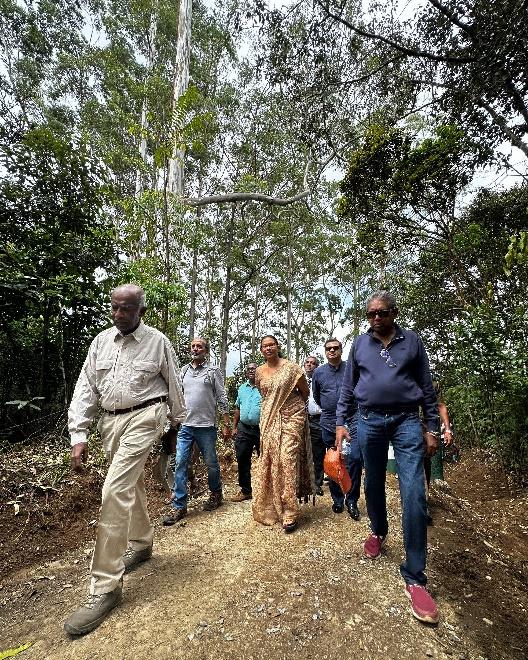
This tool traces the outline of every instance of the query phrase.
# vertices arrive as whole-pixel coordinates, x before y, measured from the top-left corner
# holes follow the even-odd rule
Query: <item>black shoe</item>
[[[298,525],[297,521],[287,524],[283,524],[283,529],[284,533],[288,534],[293,532],[297,529]]]
[[[427,525],[430,526],[434,525],[433,524],[433,519],[429,509],[429,507],[427,507],[426,514]]]
[[[336,513],[340,514],[341,513],[344,511],[344,505],[333,504],[332,509],[333,512]]]
[[[360,512],[357,505],[357,502],[350,500],[351,501],[347,500],[345,502],[349,515],[356,521],[360,519]]]
[[[187,508],[176,509],[172,514],[167,514],[162,517],[162,524],[165,526],[171,526],[175,524],[181,520],[181,519],[187,515]]]
[[[323,496],[324,494],[323,488],[319,486],[319,487],[316,488],[316,495],[319,496]]]
[[[212,511],[218,508],[223,503],[223,498],[222,491],[214,492],[216,493],[211,492],[208,499],[204,503],[202,509],[205,511]]]

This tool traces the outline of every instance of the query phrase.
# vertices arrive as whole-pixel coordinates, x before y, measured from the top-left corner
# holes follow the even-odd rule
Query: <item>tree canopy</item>
[[[414,3],[305,0],[279,8],[261,0],[231,3],[114,1],[68,3],[3,0],[0,4],[0,139],[0,292],[0,362],[3,374],[0,419],[1,436],[11,440],[27,437],[40,419],[61,420],[90,339],[108,324],[107,297],[114,284],[132,280],[146,289],[149,307],[146,320],[167,334],[185,361],[189,337],[199,333],[211,339],[214,356],[224,370],[234,355],[240,364],[257,353],[260,334],[271,331],[279,336],[291,358],[299,361],[335,332],[347,340],[363,330],[363,305],[372,288],[389,287],[400,299],[404,321],[422,333],[463,436],[500,451],[505,465],[519,469],[527,463],[526,381],[527,199],[526,159],[513,167],[511,153],[528,157],[526,2],[423,0]],[[516,176],[515,185],[496,187],[488,172]]]

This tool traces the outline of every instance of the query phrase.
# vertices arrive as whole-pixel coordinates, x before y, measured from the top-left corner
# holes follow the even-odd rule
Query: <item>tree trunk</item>
[[[359,279],[356,274],[354,279],[353,286],[353,306],[354,310],[353,319],[353,334],[354,338],[359,335],[360,317],[360,304],[361,306],[360,297],[360,292]]]
[[[203,212],[200,206],[196,211],[195,223],[194,224],[195,229],[193,239],[193,246],[192,269],[190,276],[191,285],[190,290],[189,328],[189,339],[191,342],[195,335],[196,311],[197,282],[198,280],[198,256],[200,245],[198,237],[200,236],[201,217]],[[201,171],[198,176],[198,186],[199,196],[202,192],[203,176]]]
[[[213,278],[213,271],[211,265],[208,269],[207,279],[206,284],[207,298],[205,314],[205,326],[204,333],[206,337],[210,337],[212,331],[213,319],[213,306],[214,306],[212,282]]]
[[[291,345],[292,323],[292,306],[291,297],[292,275],[292,262],[291,253],[289,250],[288,255],[287,280],[286,285],[286,289],[287,317],[286,321],[287,329],[287,347],[286,345],[287,358],[290,359],[291,353]]]
[[[183,192],[184,168],[184,150],[181,139],[182,115],[179,105],[180,98],[184,95],[188,87],[191,37],[192,0],[180,0],[177,49],[172,104],[172,137],[173,141],[172,154],[169,163],[168,191],[181,198]]]
[[[225,379],[227,361],[228,339],[230,312],[230,293],[232,266],[231,259],[231,254],[234,236],[234,224],[236,209],[234,205],[231,211],[231,215],[226,246],[227,262],[225,278],[225,287],[223,300],[222,317],[221,342],[220,351],[220,368]]]
[[[165,282],[168,284],[171,280],[171,262],[170,239],[170,218],[169,203],[166,184],[163,190],[162,228],[163,236],[165,276]],[[168,300],[164,300],[164,305],[162,309],[161,320],[162,327],[159,329],[165,334],[168,322]],[[167,179],[167,169],[165,166],[164,171],[165,183]]]
[[[258,275],[255,279],[255,287],[254,310],[254,314],[252,326],[251,354],[253,358],[257,355],[257,338],[259,329],[258,322],[259,302],[258,293],[259,289],[258,284]]]
[[[41,346],[40,374],[39,381],[38,396],[45,396],[48,355],[49,343],[49,336],[51,312],[51,302],[49,298],[45,298],[43,313],[42,335]]]
[[[196,298],[197,284],[198,262],[198,253],[199,247],[198,242],[195,242],[193,249],[193,254],[191,278],[190,297],[189,326],[189,342],[196,336],[195,328],[196,314]]]
[[[58,338],[59,336],[58,366],[62,377],[63,393],[63,399],[65,410],[68,410],[70,395],[64,362],[64,337],[63,314],[63,310],[61,304],[58,307],[58,323],[59,327]]]

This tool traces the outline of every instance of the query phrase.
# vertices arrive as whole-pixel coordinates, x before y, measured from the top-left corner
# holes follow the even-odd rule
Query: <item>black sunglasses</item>
[[[374,319],[377,315],[381,318],[387,318],[389,315],[393,310],[391,309],[382,309],[378,310],[373,310],[366,312],[366,315],[367,319]]]

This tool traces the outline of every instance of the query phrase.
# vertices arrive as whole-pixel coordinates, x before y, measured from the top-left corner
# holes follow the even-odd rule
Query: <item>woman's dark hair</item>
[[[273,339],[275,344],[279,346],[279,344],[277,337],[273,335],[269,334],[262,336],[261,340],[260,341],[260,348],[262,351],[262,345],[263,341],[267,338]],[[279,357],[284,357],[280,348],[281,347],[279,347],[278,354]]]

